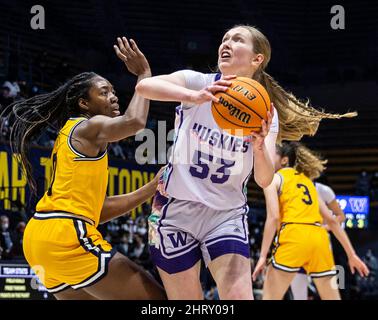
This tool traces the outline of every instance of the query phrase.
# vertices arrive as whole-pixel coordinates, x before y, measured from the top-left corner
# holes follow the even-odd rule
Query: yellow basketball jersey
[[[308,177],[292,168],[283,168],[277,172],[281,179],[281,184],[279,192],[280,214],[281,222],[304,223],[322,223],[322,216],[320,215],[319,208],[318,197],[316,189],[313,182]]]
[[[49,188],[36,206],[36,212],[69,212],[86,217],[93,221],[96,227],[98,225],[102,208],[106,195],[108,179],[108,159],[106,151],[97,157],[88,157],[75,150],[71,142],[73,129],[87,118],[70,118],[61,130],[55,142],[51,157],[53,165],[53,171]]]

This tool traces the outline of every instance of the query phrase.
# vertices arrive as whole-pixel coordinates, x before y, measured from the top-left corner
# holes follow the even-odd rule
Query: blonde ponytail
[[[280,142],[283,140],[298,141],[305,135],[313,136],[317,132],[321,119],[332,119],[349,118],[357,116],[357,112],[353,112],[342,114],[337,114],[327,113],[322,110],[316,109],[309,105],[309,101],[303,102],[298,99],[291,93],[282,88],[274,78],[264,71],[268,64],[271,57],[271,47],[269,42],[265,35],[256,28],[248,25],[237,25],[232,28],[241,27],[246,29],[251,33],[254,53],[263,55],[264,59],[259,68],[254,74],[253,79],[260,82],[266,89],[275,108],[278,113],[280,127],[277,141]]]
[[[297,171],[304,174],[312,180],[317,179],[326,168],[325,166],[328,161],[321,159],[321,156],[315,152],[302,145],[303,144],[297,143],[295,152],[296,154],[296,159],[294,167]]]
[[[317,132],[321,119],[332,119],[349,118],[357,116],[357,112],[353,112],[342,114],[333,114],[324,112],[324,110],[318,110],[309,105],[309,101],[303,102],[299,100],[291,93],[282,88],[275,79],[266,72],[263,71],[256,74],[257,80],[265,87],[278,114],[280,125],[280,131],[277,139],[279,142],[283,140],[298,141],[305,135],[313,136]]]

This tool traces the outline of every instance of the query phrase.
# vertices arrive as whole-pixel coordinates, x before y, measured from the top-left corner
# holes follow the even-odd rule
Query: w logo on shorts
[[[172,243],[172,245],[176,248],[180,246],[184,246],[186,243],[187,237],[187,233],[185,232],[177,232],[175,233],[171,233],[167,234],[167,235]]]

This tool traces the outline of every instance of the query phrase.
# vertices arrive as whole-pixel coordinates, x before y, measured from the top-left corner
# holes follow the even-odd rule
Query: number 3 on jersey
[[[220,166],[215,173],[210,175],[210,179],[213,183],[222,184],[228,180],[231,173],[229,169],[235,164],[235,161],[227,160],[221,158],[217,158],[211,155],[202,152],[197,150],[194,154],[193,159],[192,158],[193,164],[189,170],[192,176],[202,179],[206,179],[209,175],[210,169],[208,162],[214,162],[220,165]]]
[[[302,198],[302,200],[305,204],[310,205],[313,203],[309,190],[307,186],[303,184],[297,184],[297,187],[301,189],[305,189],[303,190],[303,194],[305,195],[305,198]]]

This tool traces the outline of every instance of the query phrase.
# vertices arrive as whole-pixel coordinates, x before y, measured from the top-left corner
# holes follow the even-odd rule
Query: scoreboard
[[[28,264],[24,263],[17,263],[10,261],[0,260],[0,301],[5,299],[9,300],[20,299],[24,300],[31,299],[35,300],[48,299],[54,299],[53,295],[47,292],[46,288],[39,282],[38,278]]]
[[[336,200],[344,212],[346,217],[345,226],[348,228],[358,228],[360,229],[368,227],[369,205],[369,197],[365,196],[355,196],[337,195]]]

